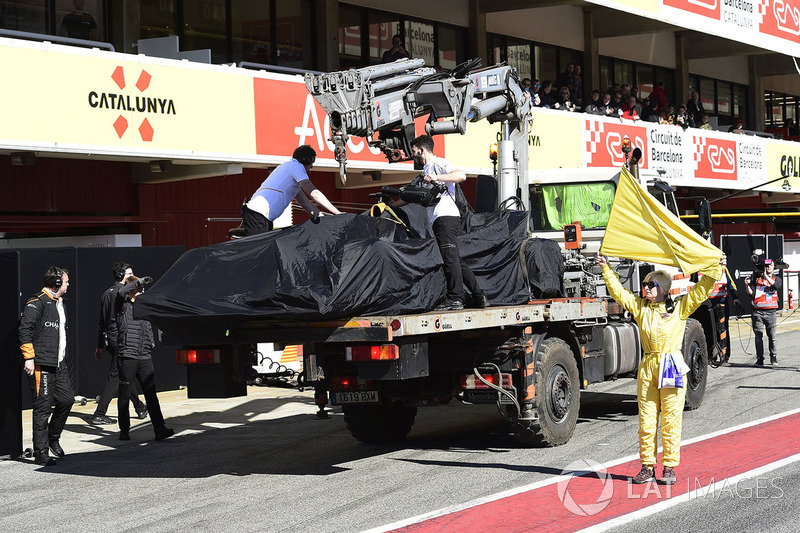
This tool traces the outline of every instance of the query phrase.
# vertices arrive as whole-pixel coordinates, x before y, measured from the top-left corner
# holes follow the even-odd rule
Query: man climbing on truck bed
[[[460,229],[460,213],[455,201],[455,184],[465,181],[466,176],[463,171],[454,167],[448,160],[433,155],[434,141],[429,135],[420,135],[411,142],[412,157],[417,164],[423,165],[424,183],[432,188],[432,180],[442,182],[446,189],[441,195],[439,202],[427,208],[429,219],[441,253],[447,285],[446,299],[435,310],[459,310],[464,308],[465,296],[464,287],[468,288],[472,296],[472,307],[485,308],[489,303],[470,268],[460,257],[458,245],[458,236]],[[393,208],[406,204],[401,199],[393,203]]]

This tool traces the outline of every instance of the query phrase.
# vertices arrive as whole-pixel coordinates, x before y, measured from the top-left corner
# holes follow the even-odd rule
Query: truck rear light
[[[499,385],[499,382],[502,382],[502,388],[507,389],[512,389],[512,378],[511,374],[500,373],[501,379],[498,379],[498,374],[482,374],[483,378],[488,382],[494,385]],[[478,379],[474,374],[461,376],[461,389],[489,389],[490,387]]]
[[[367,345],[346,347],[346,360],[354,362],[371,361],[394,360],[398,359],[399,355],[399,350],[397,345],[375,345],[371,346]]]
[[[190,364],[216,364],[220,363],[220,351],[217,349],[185,349],[176,351],[176,362],[183,365]]]
[[[357,376],[338,376],[327,379],[328,385],[328,389],[332,391],[356,391],[365,388],[373,388],[375,383],[371,380],[359,380]]]

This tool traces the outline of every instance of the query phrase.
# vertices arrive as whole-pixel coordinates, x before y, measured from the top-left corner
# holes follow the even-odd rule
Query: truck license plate
[[[498,393],[490,390],[474,390],[468,389],[463,392],[463,398],[466,403],[476,404],[480,404],[489,403],[487,404],[497,403],[498,397]],[[505,395],[500,395],[500,404],[509,404],[513,403],[512,400]]]
[[[358,391],[356,392],[335,392],[331,393],[331,400],[333,404],[373,403],[377,403],[379,400],[378,391]]]

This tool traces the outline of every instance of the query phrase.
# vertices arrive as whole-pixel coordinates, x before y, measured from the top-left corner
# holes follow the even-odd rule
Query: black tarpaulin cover
[[[425,210],[414,204],[403,207],[403,216],[422,238],[410,238],[402,226],[388,219],[349,214],[323,217],[316,223],[311,221],[296,226],[193,250],[186,252],[158,282],[137,300],[136,317],[150,320],[162,329],[193,319],[195,325],[212,319],[215,326],[241,324],[250,320],[271,319],[311,319],[417,313],[430,310],[445,298],[445,281],[440,253],[427,221]],[[469,233],[460,236],[460,250],[492,304],[518,304],[528,301],[529,292],[521,266],[519,249],[526,236],[526,212],[507,211],[493,214],[469,214]]]

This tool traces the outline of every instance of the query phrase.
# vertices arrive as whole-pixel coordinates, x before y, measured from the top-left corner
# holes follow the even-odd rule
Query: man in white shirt
[[[432,188],[431,181],[436,180],[445,185],[446,189],[441,195],[439,202],[427,208],[429,219],[441,253],[447,285],[446,299],[435,310],[459,310],[464,308],[465,295],[464,286],[472,293],[473,307],[482,308],[489,306],[488,301],[470,268],[460,257],[458,246],[458,237],[460,230],[460,213],[455,201],[455,184],[465,181],[466,175],[462,170],[455,168],[448,160],[433,155],[434,141],[429,135],[422,135],[411,141],[412,157],[417,164],[423,165],[424,183]],[[403,200],[398,200],[392,206],[399,206],[404,204]]]
[[[245,233],[248,236],[273,230],[273,221],[279,217],[294,198],[315,220],[320,214],[314,202],[333,214],[340,214],[339,210],[333,206],[324,194],[315,187],[307,176],[316,159],[316,151],[307,144],[295,149],[291,160],[278,166],[261,185],[248,202],[242,205],[242,215]]]

